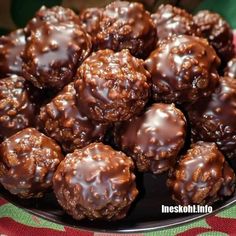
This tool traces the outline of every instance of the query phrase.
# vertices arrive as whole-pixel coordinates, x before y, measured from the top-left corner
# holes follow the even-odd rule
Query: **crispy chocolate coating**
[[[63,158],[60,147],[51,139],[39,132],[33,128],[27,128],[6,139],[0,146],[0,183],[10,192],[22,198],[42,197],[44,192],[52,187],[52,177],[58,165]]]
[[[226,77],[221,77],[219,85],[215,91],[209,98],[202,99],[197,102],[188,108],[189,117],[192,127],[191,131],[193,140],[201,140],[211,142],[216,142],[219,148],[224,154],[228,158],[235,157],[236,153],[236,112],[236,80]]]
[[[24,78],[16,75],[12,75],[11,77],[4,78],[0,80],[0,138],[6,138],[19,131],[34,124],[34,118],[35,106],[33,102],[31,101],[29,92]]]
[[[21,54],[23,53],[25,46],[25,35],[23,29],[19,29],[15,31],[6,36],[1,36],[0,39],[0,77],[4,78],[12,74],[21,75],[22,75],[22,61]]]
[[[114,135],[115,143],[128,155],[132,157],[139,171],[144,172],[150,171],[157,174],[167,170],[175,163],[177,155],[183,146],[186,132],[186,120],[182,112],[172,104],[155,103],[143,114],[130,119],[129,121],[124,122],[119,125],[116,125]]]
[[[116,220],[124,218],[131,204],[134,200],[138,193],[135,182],[135,176],[133,173],[133,163],[131,159],[121,152],[115,151],[109,146],[99,143],[93,143],[82,149],[78,149],[66,156],[59,166],[53,178],[53,185],[54,191],[59,203],[64,209],[69,214],[74,218],[79,220],[85,218],[92,220],[96,219],[111,220]]]
[[[143,64],[144,64],[143,60],[133,57],[128,50],[123,50],[120,52],[115,53],[111,50],[107,49],[108,50],[101,50],[93,54],[88,58],[84,62],[79,68],[77,72],[77,79],[75,82],[75,88],[77,92],[77,103],[80,110],[86,115],[93,120],[96,120],[102,122],[107,123],[125,120],[138,113],[142,110],[149,97],[149,83],[150,75],[144,68]]]
[[[134,2],[131,3],[127,1],[116,1],[106,6],[101,12],[89,12],[100,18],[98,20],[94,19],[86,22],[89,29],[91,29],[90,33],[93,37],[94,49],[105,49],[109,48],[115,51],[120,51],[123,49],[129,49],[132,55],[143,58],[147,57],[149,54],[155,47],[157,39],[156,34],[155,26],[152,20],[150,15],[144,8],[142,4]],[[96,27],[89,28],[91,22]]]
[[[50,23],[42,25],[35,30],[27,40],[24,56],[23,72],[26,79],[32,82],[37,88],[53,88],[59,90],[74,79],[73,77],[79,65],[88,55],[91,49],[91,43],[90,38],[87,33],[84,32],[81,27],[73,23],[69,22],[70,23],[50,24]]]
[[[194,22],[193,20],[193,16],[183,9],[168,4],[166,5],[161,5],[154,14],[151,15],[156,27],[158,40],[161,40],[173,35],[189,35],[200,36],[200,33],[197,26]]]
[[[228,60],[230,60],[234,55],[233,34],[232,30],[229,25],[219,14],[211,12],[207,10],[202,10],[204,11],[199,11],[194,17],[194,21],[198,26],[201,33],[203,37],[205,37],[214,48],[215,49],[223,64],[226,64]]]
[[[227,63],[227,65],[224,70],[224,76],[236,79],[236,57],[232,59]]]
[[[80,20],[78,15],[77,15],[70,9],[59,6],[55,6],[51,8],[48,8],[44,6],[42,6],[36,13],[34,17],[29,21],[25,28],[25,32],[28,37],[32,33],[30,32],[34,32],[38,29],[37,28],[45,24],[46,22],[52,24],[65,23],[72,22],[79,25],[81,24]]]
[[[46,106],[41,107],[39,116],[38,117],[39,122],[39,126],[47,135],[55,140],[60,143],[62,147],[65,152],[73,152],[77,148],[81,148],[87,145],[92,142],[97,141],[102,141],[106,131],[107,126],[105,125],[90,121],[86,116],[82,115],[76,105],[76,94],[73,83],[70,83],[50,102]]]
[[[209,96],[216,86],[219,78],[217,70],[220,63],[220,61],[212,47],[208,44],[207,40],[192,36],[180,35],[178,36],[173,36],[160,42],[156,50],[152,52],[148,59],[145,62],[146,67],[152,77],[152,95],[154,100],[169,103],[173,102],[179,104],[190,103],[198,99],[203,96]]]
[[[181,158],[176,165],[172,170],[167,181],[167,185],[169,188],[172,195],[173,200],[175,200],[177,204],[185,205],[196,204],[211,204],[216,201],[224,197],[232,195],[235,189],[235,174],[232,168],[229,166],[221,152],[218,149],[215,143],[209,143],[200,141],[192,145],[185,155],[181,157]]]

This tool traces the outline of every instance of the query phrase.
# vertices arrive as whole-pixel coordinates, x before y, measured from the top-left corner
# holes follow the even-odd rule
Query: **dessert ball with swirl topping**
[[[96,219],[111,220],[117,220],[125,217],[128,210],[131,204],[135,199],[138,193],[135,182],[135,176],[133,172],[134,165],[131,159],[121,152],[115,151],[109,146],[99,143],[93,143],[81,149],[77,149],[72,153],[68,154],[60,164],[53,178],[53,185],[54,191],[59,203],[64,209],[69,214],[74,218],[79,220],[85,218],[92,220]]]
[[[161,5],[154,14],[151,15],[156,27],[158,40],[161,40],[173,35],[191,35],[200,36],[200,33],[197,26],[194,22],[193,20],[193,16],[183,9],[168,4],[166,5]]]
[[[19,30],[14,31],[8,35],[0,37],[0,77],[5,77],[11,75],[11,74],[22,75],[22,60],[21,56],[24,50],[25,46],[25,35],[23,30],[21,29],[17,29]]]
[[[53,24],[47,22],[38,27],[27,39],[26,47],[24,53],[23,60],[24,58],[23,73],[26,79],[33,83],[37,87],[41,89],[48,88],[59,90],[63,88],[67,84],[73,80],[73,77],[80,63],[89,55],[91,48],[91,43],[90,36],[82,30],[82,28],[72,22]]]
[[[114,133],[114,141],[126,154],[132,157],[139,171],[144,172],[150,171],[155,174],[157,174],[167,170],[175,163],[177,156],[184,144],[186,131],[186,120],[182,112],[172,104],[155,103],[143,114],[130,119],[130,120],[115,126]]]
[[[224,76],[236,79],[236,57],[232,59],[227,63],[227,65],[224,70]]]
[[[194,21],[197,25],[203,37],[205,37],[213,47],[216,51],[221,60],[222,64],[225,65],[234,55],[233,34],[232,30],[229,25],[219,14],[206,10],[202,10],[197,13],[194,17]]]
[[[176,165],[172,170],[167,181],[167,185],[169,188],[172,195],[173,200],[175,200],[177,204],[185,205],[200,204],[200,205],[211,204],[216,201],[224,197],[232,195],[235,189],[235,174],[232,168],[228,164],[225,159],[223,155],[218,149],[216,144],[212,143],[204,142],[200,141],[192,145],[185,155],[182,156]]]
[[[34,124],[35,104],[31,101],[29,92],[24,78],[16,75],[12,75],[11,77],[4,78],[0,80],[0,138],[6,138],[19,131]]]
[[[47,135],[55,140],[60,143],[62,147],[65,152],[73,152],[77,148],[81,148],[87,145],[92,142],[97,141],[101,141],[103,138],[107,128],[107,126],[99,123],[90,121],[86,116],[82,115],[80,111],[76,105],[76,94],[73,83],[70,83],[50,102],[46,105],[41,107],[39,116],[38,117],[38,122],[39,126]]]
[[[219,78],[217,70],[220,64],[220,60],[212,47],[208,44],[207,40],[192,36],[180,35],[178,36],[174,36],[160,42],[156,50],[152,52],[145,62],[146,68],[150,72],[152,80],[152,95],[154,100],[164,102],[171,103],[171,102],[179,104],[190,103],[204,96],[209,96],[215,88],[218,82]]]
[[[123,50],[120,52],[114,52],[111,50],[107,49],[105,50],[101,50],[93,54],[88,58],[84,62],[79,68],[77,72],[77,79],[75,82],[75,87],[77,94],[77,105],[80,110],[91,119],[99,122],[108,123],[125,120],[138,113],[143,109],[149,97],[149,84],[150,74],[145,70],[143,60],[133,57],[128,50]]]
[[[28,37],[31,33],[36,31],[38,27],[45,24],[46,22],[51,24],[55,24],[68,22],[72,22],[78,25],[82,24],[81,23],[78,15],[77,15],[70,9],[59,6],[55,6],[51,8],[48,8],[44,6],[42,6],[36,13],[34,17],[28,22],[25,28],[25,32]]]
[[[102,49],[111,49],[115,51],[120,51],[123,49],[129,49],[132,55],[141,58],[146,58],[149,54],[155,47],[157,39],[155,26],[152,20],[150,15],[144,8],[142,4],[134,2],[122,1],[116,1],[106,6],[104,9],[99,9],[99,11],[94,10],[90,10],[90,13],[83,14],[82,18],[87,19],[82,21],[87,25],[86,29],[87,28],[92,36],[95,50]],[[92,17],[91,17],[87,14],[92,14]],[[91,29],[91,22],[93,27]]]
[[[52,187],[52,177],[58,165],[63,158],[60,147],[54,141],[33,128],[27,128],[6,139],[0,146],[0,183],[10,192],[22,198],[42,197],[44,192]]]
[[[200,100],[194,104],[188,107],[188,111],[189,117],[191,124],[191,129],[192,137],[194,141],[201,140],[211,142],[216,142],[220,150],[228,157],[235,157],[236,153],[236,99],[236,80],[231,78],[225,77],[221,77],[219,85],[215,91],[210,97]]]

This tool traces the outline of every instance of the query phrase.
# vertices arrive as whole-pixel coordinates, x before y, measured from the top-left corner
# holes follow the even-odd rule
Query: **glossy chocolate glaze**
[[[166,5],[161,5],[154,14],[151,15],[156,27],[158,40],[161,40],[173,35],[189,35],[200,36],[200,33],[197,26],[194,22],[193,20],[193,16],[183,9],[168,4]]]
[[[40,113],[38,117],[39,123],[38,121],[39,126],[47,135],[55,140],[60,143],[62,147],[65,152],[73,152],[77,148],[81,148],[87,145],[92,142],[97,141],[101,141],[103,138],[107,128],[107,126],[102,124],[97,123],[90,120],[85,116],[81,114],[80,110],[76,107],[76,92],[74,88],[74,84],[70,83],[54,98],[47,104],[40,109]]]
[[[143,64],[144,64],[143,60],[133,57],[128,50],[123,50],[120,52],[115,53],[111,50],[107,49],[108,50],[101,50],[93,54],[88,58],[84,62],[79,68],[77,72],[77,79],[75,82],[75,87],[77,94],[77,101],[78,107],[81,111],[83,113],[93,120],[96,120],[101,122],[108,123],[125,120],[138,113],[143,109],[149,97],[149,83],[150,75],[144,68]]]
[[[176,165],[172,170],[167,181],[168,186],[172,195],[173,200],[177,203],[183,205],[202,204],[211,204],[216,201],[224,197],[232,195],[235,189],[235,174],[231,167],[230,168],[221,152],[218,149],[215,143],[209,143],[201,141],[191,145],[191,147],[184,156],[182,156]]]
[[[5,36],[1,36],[0,39],[0,77],[4,78],[12,74],[21,75],[22,75],[22,61],[21,54],[23,53],[25,46],[25,35],[23,29],[19,29]]]
[[[55,6],[51,8],[48,8],[44,6],[42,6],[36,13],[34,17],[28,22],[24,30],[27,36],[30,36],[32,32],[38,31],[37,30],[37,28],[42,26],[43,25],[47,22],[51,24],[65,23],[72,22],[78,25],[82,24],[81,23],[78,15],[77,15],[70,9],[59,6]]]
[[[0,80],[0,138],[4,138],[8,137],[21,130],[34,124],[35,104],[31,101],[29,92],[24,78],[16,75],[12,75],[11,77],[4,78]]]
[[[179,36],[174,36],[160,42],[156,50],[152,52],[148,59],[145,61],[145,65],[152,77],[152,95],[154,100],[169,103],[173,102],[179,104],[190,103],[204,96],[209,96],[215,88],[218,82],[219,77],[217,71],[220,61],[214,50],[205,39],[192,36],[181,35]]]
[[[189,117],[192,127],[192,136],[193,140],[200,140],[212,142],[216,142],[220,150],[228,157],[235,157],[236,153],[236,112],[236,80],[226,77],[221,77],[219,85],[215,91],[209,98],[203,99],[200,100],[188,108]]]
[[[26,79],[32,82],[37,88],[51,88],[59,90],[74,79],[73,77],[80,63],[89,55],[91,48],[91,44],[90,37],[83,31],[81,27],[71,22],[55,24],[46,23],[37,28],[37,30],[28,37],[24,54],[23,72]]]
[[[78,149],[66,156],[59,166],[53,178],[53,188],[59,203],[64,209],[69,214],[74,218],[79,220],[84,218],[88,218],[91,220],[97,219],[116,220],[123,218],[136,197],[138,193],[135,182],[135,176],[132,171],[134,166],[131,159],[121,152],[115,151],[109,146],[99,143],[93,143],[82,149]]]
[[[221,60],[223,65],[225,65],[229,59],[230,60],[234,55],[233,34],[233,32],[229,25],[219,14],[205,10],[201,10],[203,11],[199,11],[194,17],[194,20],[198,27],[203,37],[205,37],[213,47],[216,51]]]
[[[236,79],[236,57],[232,59],[227,63],[227,65],[224,70],[224,76]]]
[[[93,40],[95,49],[104,49],[108,48],[116,51],[120,51],[123,49],[129,49],[132,55],[143,58],[147,57],[149,54],[155,47],[157,39],[156,34],[155,26],[152,20],[150,15],[144,8],[142,4],[134,2],[131,3],[126,1],[115,1],[105,7],[100,18],[99,27],[95,27],[93,32],[94,38]],[[98,31],[97,35],[94,33]]]
[[[114,134],[115,138],[115,143],[117,143],[123,151],[132,157],[139,171],[143,172],[150,171],[157,174],[167,170],[175,163],[177,155],[183,146],[186,132],[186,120],[182,112],[173,105],[175,104],[168,104],[156,103],[149,107],[145,113],[139,116],[132,118],[128,121],[124,122],[119,125],[116,125]]]
[[[58,165],[63,158],[60,147],[51,139],[39,132],[33,128],[27,128],[17,133],[4,141],[0,146],[0,182],[4,187],[6,189],[13,194],[17,195],[22,198],[42,197],[44,192],[51,188],[53,175]]]

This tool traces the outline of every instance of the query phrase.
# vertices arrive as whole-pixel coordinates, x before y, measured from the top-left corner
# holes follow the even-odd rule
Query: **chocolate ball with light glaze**
[[[216,201],[228,196],[231,196],[235,190],[235,174],[232,168],[228,164],[225,159],[223,155],[218,149],[216,144],[212,143],[204,142],[200,141],[192,145],[185,155],[182,156],[176,165],[172,170],[169,175],[167,182],[167,186],[168,186],[172,195],[173,200],[178,204],[183,205],[191,205],[196,204],[205,205],[214,203]]]
[[[0,138],[4,138],[8,137],[21,130],[34,124],[35,106],[30,97],[30,93],[27,86],[25,79],[22,77],[14,75],[10,77],[4,78],[0,80]]]
[[[80,110],[91,119],[97,121],[105,123],[110,123],[125,120],[127,120],[134,115],[139,113],[144,107],[149,97],[149,84],[150,74],[145,69],[143,60],[133,57],[128,50],[123,50],[120,52],[114,52],[111,50],[107,49],[105,50],[101,50],[93,54],[88,58],[84,62],[79,68],[77,72],[77,79],[75,82],[75,87],[77,94],[77,105]]]
[[[39,132],[33,128],[27,128],[6,139],[0,146],[0,182],[9,192],[22,198],[35,198],[42,197],[45,191],[49,190],[52,186],[52,177],[59,163],[62,161],[63,157],[60,147],[50,138]]]
[[[197,13],[194,17],[194,21],[197,25],[203,37],[205,37],[213,47],[216,51],[221,60],[222,64],[225,65],[229,59],[230,60],[234,55],[233,34],[233,32],[229,25],[219,14],[206,10],[202,10]]]
[[[22,75],[22,60],[21,56],[24,50],[25,46],[25,35],[23,29],[19,29],[5,36],[1,36],[0,39],[0,77],[2,77],[3,78],[13,74],[20,75]]]
[[[25,32],[28,37],[31,33],[37,31],[37,28],[40,27],[46,23],[55,24],[72,22],[78,25],[82,25],[78,15],[75,14],[71,9],[62,7],[60,6],[55,6],[51,8],[48,8],[44,6],[42,6],[36,13],[34,17],[28,22],[25,28]]]
[[[41,89],[48,88],[59,90],[72,81],[78,67],[89,54],[91,49],[91,43],[90,36],[84,32],[81,26],[77,25],[72,22],[65,23],[55,24],[45,23],[40,26],[28,37],[23,58],[24,59],[23,70],[24,77],[31,82],[37,87]]]
[[[186,35],[180,35],[178,36],[173,36],[160,42],[156,50],[152,52],[145,62],[145,66],[151,75],[152,81],[152,96],[155,101],[170,103],[172,102],[178,104],[191,103],[199,99],[199,98],[209,96],[216,87],[218,83],[219,77],[217,70],[220,64],[220,60],[213,49],[205,39]]]
[[[158,40],[162,40],[173,35],[189,35],[200,36],[200,33],[197,26],[194,22],[193,20],[193,16],[183,9],[168,4],[164,5],[160,5],[156,12],[151,15],[156,27]]]
[[[124,153],[113,150],[110,146],[99,143],[93,143],[81,149],[77,149],[72,153],[68,154],[60,164],[53,178],[53,186],[55,194],[59,203],[67,213],[77,220],[85,218],[92,220],[102,219],[103,220],[117,220],[126,216],[131,204],[135,199],[138,193],[135,182],[135,176],[133,172],[134,165],[131,158],[127,157]]]
[[[142,4],[134,2],[122,1],[115,1],[105,7],[101,16],[98,12],[100,20],[98,27],[98,21],[92,21],[96,23],[94,30],[90,31],[93,36],[94,48],[98,50],[99,49],[105,49],[109,48],[115,51],[120,51],[123,49],[129,49],[132,55],[139,58],[144,58],[148,56],[151,51],[155,48],[157,39],[156,34],[155,26],[152,20],[150,15],[144,8]]]
[[[196,141],[201,140],[211,142],[216,142],[218,146],[221,151],[225,156],[230,158],[234,158],[236,154],[236,100],[236,80],[231,78],[225,77],[221,77],[219,85],[209,98],[201,99],[192,105],[187,108],[189,118],[191,125],[192,140]]]
[[[114,139],[116,144],[128,155],[132,157],[139,171],[144,172],[150,171],[155,174],[161,173],[167,170],[175,164],[177,156],[184,144],[186,131],[186,120],[182,112],[172,104],[155,103],[145,111],[142,115],[132,118],[128,121],[122,123],[115,126],[114,133]]]
[[[236,57],[232,59],[227,63],[227,65],[224,70],[224,76],[229,77],[235,79],[236,79]]]
[[[107,129],[107,126],[90,120],[85,116],[81,114],[80,110],[76,107],[76,92],[74,88],[74,84],[70,83],[55,97],[46,105],[41,107],[40,112],[38,118],[38,124],[41,130],[45,132],[48,136],[52,138],[58,142],[66,153],[72,152],[77,148],[81,148],[87,145],[92,142],[97,141],[102,141],[104,136]]]

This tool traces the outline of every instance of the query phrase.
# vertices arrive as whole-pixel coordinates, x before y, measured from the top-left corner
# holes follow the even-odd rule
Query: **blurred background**
[[[110,0],[46,0],[0,0],[0,34],[4,34],[16,28],[24,27],[28,20],[32,18],[35,12],[43,5],[50,7],[56,5],[60,5],[71,8],[77,12],[86,7],[103,6],[112,1]],[[191,12],[195,12],[201,9],[208,9],[220,13],[230,24],[232,28],[236,29],[236,0],[168,0],[142,0],[139,2],[142,2],[148,10],[153,11],[162,3],[170,3],[177,6],[181,6]]]

